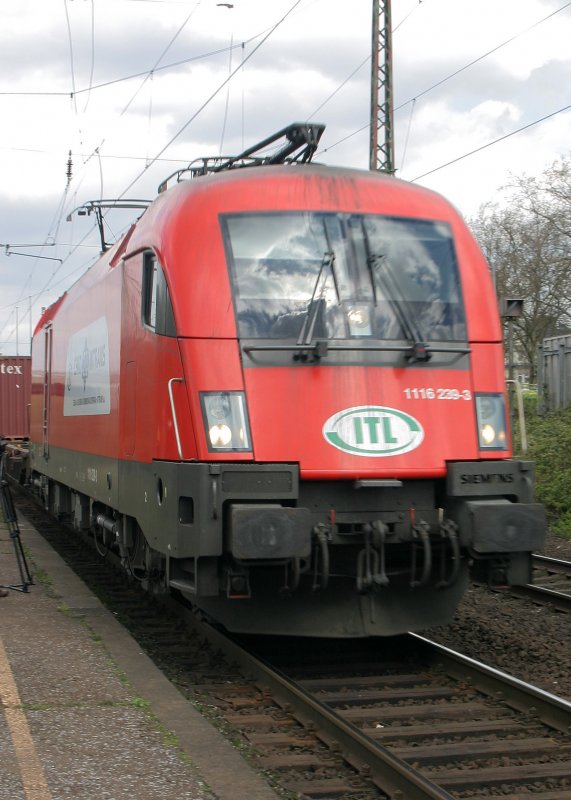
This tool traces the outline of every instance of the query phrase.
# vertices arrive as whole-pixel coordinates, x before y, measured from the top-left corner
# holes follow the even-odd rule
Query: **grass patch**
[[[32,572],[34,584],[41,585],[44,589],[48,597],[55,599],[61,598],[61,594],[55,589],[53,580],[51,576],[41,568],[37,567],[35,563],[31,563],[30,570]],[[59,610],[63,609],[64,604],[62,604]],[[30,564],[30,559],[28,559],[28,563]]]
[[[150,703],[143,698],[139,697],[133,697],[129,702],[130,705],[135,708],[142,709],[148,711],[150,708]]]

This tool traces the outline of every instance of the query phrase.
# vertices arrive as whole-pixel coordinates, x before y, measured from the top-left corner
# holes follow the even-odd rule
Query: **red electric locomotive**
[[[390,635],[448,622],[467,585],[469,567],[495,583],[526,583],[530,578],[530,551],[541,546],[545,524],[543,509],[534,503],[532,464],[512,459],[506,407],[501,329],[489,269],[462,219],[446,201],[432,192],[385,175],[309,164],[323,126],[295,125],[260,144],[264,149],[282,134],[287,144],[272,157],[256,156],[256,147],[233,159],[206,159],[171,177],[141,217],[42,318],[34,335],[30,481],[52,511],[117,551],[128,569],[155,591],[176,590],[231,630],[319,636]],[[102,204],[89,204],[82,210],[96,213],[102,225]]]

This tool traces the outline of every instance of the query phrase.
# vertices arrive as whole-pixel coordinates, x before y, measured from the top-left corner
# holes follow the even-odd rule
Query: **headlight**
[[[507,438],[504,396],[500,394],[476,394],[475,396],[479,443],[480,449],[507,450]]]
[[[365,305],[354,305],[348,307],[346,311],[349,330],[351,336],[372,336],[370,309]]]
[[[243,392],[207,392],[200,395],[209,451],[250,451],[251,447],[249,427],[246,407],[245,396]]]

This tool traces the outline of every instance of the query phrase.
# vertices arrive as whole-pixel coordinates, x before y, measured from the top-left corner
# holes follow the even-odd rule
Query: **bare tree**
[[[535,380],[537,350],[543,338],[568,330],[571,323],[571,160],[566,158],[555,163],[538,178],[523,176],[514,178],[508,189],[506,205],[488,204],[481,207],[477,216],[470,224],[489,263],[495,279],[498,297],[520,297],[524,299],[523,315],[513,321],[513,333],[516,346],[530,364],[530,381]]]

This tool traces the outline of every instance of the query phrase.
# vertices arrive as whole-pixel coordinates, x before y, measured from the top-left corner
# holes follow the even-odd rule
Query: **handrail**
[[[179,378],[175,377],[170,379],[168,382],[168,389],[175,434],[179,458],[182,462],[183,458],[182,449],[176,413],[172,388],[172,384],[176,382],[184,383],[184,378]]]

